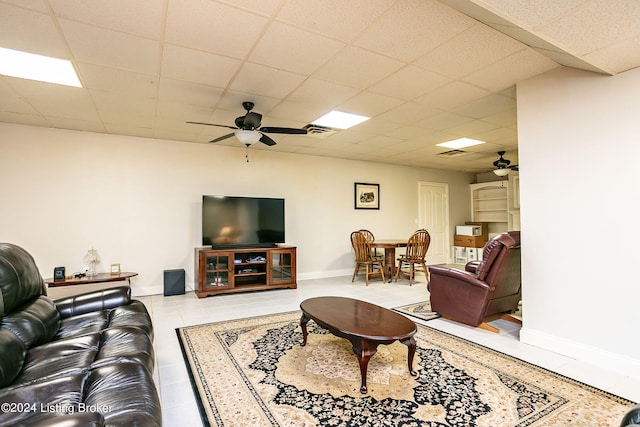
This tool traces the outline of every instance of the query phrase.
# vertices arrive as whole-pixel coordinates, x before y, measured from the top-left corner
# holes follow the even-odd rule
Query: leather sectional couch
[[[0,425],[74,426],[158,426],[162,421],[160,403],[153,377],[154,360],[152,323],[146,308],[141,302],[131,299],[130,288],[126,286],[103,290],[54,301],[47,297],[45,285],[32,256],[23,249],[13,244],[0,243],[0,400]]]

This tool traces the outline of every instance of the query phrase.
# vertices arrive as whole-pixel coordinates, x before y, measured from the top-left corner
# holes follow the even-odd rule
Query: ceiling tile
[[[489,90],[480,88],[471,84],[459,81],[455,81],[417,98],[413,101],[426,107],[444,109],[450,109],[483,97],[491,93]]]
[[[347,85],[356,88],[364,89],[378,82],[405,65],[401,62],[360,48],[350,46],[345,48],[340,52],[331,60],[312,75],[317,78]]]
[[[32,53],[66,59],[70,59],[70,53],[56,26],[55,20],[49,15],[20,8],[0,3],[0,46],[16,50],[20,50]]]
[[[242,67],[239,73],[231,85],[231,89],[266,96],[278,98],[284,98],[303,82],[305,78],[301,75],[256,64],[246,63]]]
[[[155,76],[137,73],[125,70],[78,62],[76,65],[80,78],[84,87],[91,89],[122,94],[122,95],[131,94],[144,97],[156,97],[158,89],[158,78]]]
[[[148,39],[98,27],[61,19],[59,22],[74,57],[77,61],[153,75],[157,75],[158,71],[160,48],[159,43]]]
[[[327,0],[320,2],[305,0],[289,0],[284,3],[277,17],[279,19],[317,33],[325,35],[345,42],[349,42],[369,26],[389,8],[390,4],[388,0],[351,0],[347,2],[340,0]]]
[[[162,78],[159,86],[158,99],[167,102],[174,102],[192,106],[205,107],[212,110],[214,106],[218,103],[223,93],[223,89],[197,83],[180,81],[167,78]]]
[[[170,0],[164,40],[171,43],[241,59],[245,59],[258,40],[268,21],[265,17],[251,13],[210,0]]]
[[[346,101],[336,107],[337,110],[349,113],[372,117],[377,116],[404,103],[400,99],[365,91],[363,91]]]
[[[249,57],[249,61],[293,72],[305,74],[311,74],[343,48],[345,44],[323,36],[319,35],[282,23],[274,22],[269,27]],[[295,56],[290,54],[296,52]]]
[[[314,78],[308,78],[289,95],[288,100],[296,102],[313,102],[326,105],[328,109],[345,101],[358,93],[359,89],[327,81]]]
[[[164,21],[164,12],[165,6],[163,1],[131,0],[111,0],[107,1],[99,0],[48,0],[57,16],[68,19],[97,25],[115,30],[157,39],[160,37]]]
[[[211,53],[182,47],[169,44],[165,44],[163,52],[161,71],[162,76],[176,80],[186,81],[224,88],[228,85],[229,81],[237,74],[241,66],[241,61]]]
[[[558,64],[531,49],[526,49],[520,51],[481,70],[465,77],[463,80],[467,82],[492,91],[499,91],[511,86],[521,81],[542,73],[559,67]]]
[[[379,116],[382,119],[406,125],[414,124],[433,114],[433,111],[419,104],[412,102],[407,102],[391,110],[384,113]]]
[[[370,91],[409,101],[425,93],[451,82],[451,78],[424,69],[413,65],[408,65],[395,73],[369,88]]]
[[[592,0],[571,11],[571,13],[536,27],[537,31],[555,41],[562,41],[561,45],[573,53],[583,55],[596,51],[620,41],[640,34],[640,2],[632,0]],[[615,21],[615,25],[610,24]]]
[[[434,0],[400,0],[396,4],[362,34],[355,43],[358,46],[405,61],[410,62],[449,39],[473,25],[474,21],[470,18],[449,8]]]
[[[458,78],[479,70],[524,48],[521,43],[492,29],[481,23],[477,23],[453,37],[424,56],[416,60],[416,64],[429,69],[437,71],[446,75]]]
[[[615,44],[594,52],[585,55],[586,60],[599,64],[606,63],[611,71],[617,73],[621,73],[636,68],[640,62],[640,34],[628,39],[619,41]]]

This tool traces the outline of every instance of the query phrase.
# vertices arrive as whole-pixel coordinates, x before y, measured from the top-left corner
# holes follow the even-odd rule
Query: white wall
[[[84,270],[83,256],[93,245],[102,259],[97,271],[108,271],[110,263],[120,263],[124,271],[135,271],[141,273],[131,283],[135,295],[163,293],[163,269],[186,269],[188,288],[193,284],[193,253],[201,238],[201,198],[203,194],[241,195],[286,198],[286,242],[298,246],[298,279],[350,274],[354,266],[348,234],[357,228],[369,228],[379,238],[407,237],[416,229],[418,180],[449,183],[451,228],[469,219],[469,184],[474,177],[468,174],[280,153],[274,150],[250,149],[250,163],[246,163],[244,147],[238,148],[69,131],[0,123],[0,241],[18,244],[34,255],[43,277],[51,277],[55,266],[65,266],[68,272]],[[380,183],[381,210],[377,211],[354,210],[354,182]]]
[[[640,69],[609,77],[568,69],[548,73],[518,85],[518,114],[523,273],[523,323],[520,340],[583,360],[611,367],[640,379],[638,324],[639,281],[635,267],[640,239],[640,196],[638,175],[640,154]]]

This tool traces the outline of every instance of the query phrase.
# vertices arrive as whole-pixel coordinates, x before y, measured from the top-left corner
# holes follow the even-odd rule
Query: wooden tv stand
[[[195,249],[195,261],[196,293],[199,298],[220,294],[283,288],[296,288],[296,247],[285,246],[281,247],[256,247],[226,248],[214,249],[205,247]]]

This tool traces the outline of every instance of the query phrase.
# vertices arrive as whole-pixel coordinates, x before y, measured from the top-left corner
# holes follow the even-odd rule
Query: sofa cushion
[[[109,326],[109,313],[106,311],[98,311],[62,319],[57,333],[53,339],[56,340],[63,339],[86,334],[92,334],[97,333]]]
[[[101,338],[99,333],[85,335],[64,340],[55,341],[33,348],[28,351],[22,372],[10,387],[19,386],[26,383],[54,378],[60,376],[86,371],[95,360],[98,352]]]
[[[154,363],[153,344],[150,337],[141,329],[137,327],[113,327],[105,330],[101,333],[100,347],[95,361],[92,365],[92,368],[118,362],[124,360],[136,362],[147,368],[150,373],[153,373]]]
[[[151,373],[138,363],[123,361],[120,363],[104,366],[91,370],[86,380],[84,388],[85,392],[84,404],[91,406],[97,406],[109,409],[102,412],[108,426],[149,426],[162,424],[161,410],[156,388]]]
[[[143,330],[153,340],[153,328],[150,316],[144,304],[134,299],[130,304],[118,307],[110,311],[109,320],[109,327],[135,326]]]
[[[0,425],[4,426],[15,425],[30,425],[36,422],[51,417],[51,413],[46,411],[52,411],[56,408],[77,408],[82,401],[82,393],[85,373],[59,377],[54,379],[41,381],[24,385],[20,387],[13,387],[0,389],[0,403],[7,403],[22,407],[23,411],[0,411]]]
[[[2,327],[11,331],[21,339],[27,348],[30,348],[49,341],[56,335],[60,324],[60,316],[52,301],[45,296],[39,296],[32,300],[24,306],[6,315],[2,319]]]
[[[26,356],[26,348],[23,342],[14,334],[8,330],[4,329],[0,329],[0,387],[3,387],[11,383],[17,377],[21,370]]]
[[[0,315],[4,315],[11,312],[37,297],[45,293],[45,289],[43,280],[32,256],[23,249],[15,245],[8,243],[0,243]]]

